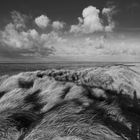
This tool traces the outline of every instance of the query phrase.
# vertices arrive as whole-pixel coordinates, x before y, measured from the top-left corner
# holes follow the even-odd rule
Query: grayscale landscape
[[[140,0],[0,0],[0,140],[140,140]]]

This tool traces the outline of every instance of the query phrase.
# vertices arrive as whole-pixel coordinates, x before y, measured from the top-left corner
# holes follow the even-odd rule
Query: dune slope
[[[120,65],[121,66],[111,66],[97,67],[75,70],[51,70],[21,73],[11,76],[2,76],[0,79],[0,140],[94,140],[138,140],[140,137],[140,74],[129,67]]]

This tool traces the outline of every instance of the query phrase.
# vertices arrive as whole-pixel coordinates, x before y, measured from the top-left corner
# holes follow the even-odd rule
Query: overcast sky
[[[140,0],[0,0],[0,46],[0,61],[10,61],[15,62],[22,61],[27,62],[31,61],[33,62],[56,61],[134,61],[132,62],[140,61]]]

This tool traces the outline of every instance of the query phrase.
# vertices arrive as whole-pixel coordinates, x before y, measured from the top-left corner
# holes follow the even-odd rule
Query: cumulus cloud
[[[105,33],[90,35],[87,33],[93,33],[97,31],[101,31],[110,32],[114,29],[115,25],[114,20],[113,22],[114,9],[113,7],[107,8],[103,8],[101,11],[95,7],[91,6],[85,8],[82,13],[82,17],[78,17],[78,25],[72,25],[70,32],[82,34],[83,35],[74,39],[69,32],[60,32],[61,29],[64,29],[66,23],[59,21],[51,21],[47,16],[43,15],[39,17],[35,18],[36,23],[39,27],[43,29],[49,26],[48,30],[40,30],[37,28],[28,28],[26,24],[27,20],[28,20],[28,16],[22,14],[16,11],[11,13],[12,19],[11,23],[7,24],[4,29],[0,31],[0,48],[4,54],[10,54],[10,53],[14,54],[12,57],[16,56],[14,55],[27,57],[28,56],[37,56],[42,57],[50,55],[55,53],[55,57],[60,56],[60,57],[75,56],[75,58],[78,56],[83,57],[88,56],[113,55],[136,55],[140,54],[139,48],[135,46],[139,46],[139,43],[133,42],[130,43],[129,40],[122,42],[125,38],[118,39],[119,41],[114,37],[112,32],[112,37]],[[107,19],[104,21],[105,17]]]
[[[49,26],[53,28],[51,29],[58,30],[63,29],[65,24],[64,22],[60,21],[54,21],[50,22],[52,21],[45,15],[41,15],[41,16],[35,18],[35,22],[37,26],[43,29]]]
[[[36,18],[35,17],[35,22],[37,26],[43,29],[47,27],[49,24],[50,20],[46,15],[42,15],[40,16]]]
[[[101,21],[99,17],[99,14],[100,12],[96,7],[90,6],[84,9],[82,14],[83,18],[78,18],[79,22],[79,24],[77,25],[72,25],[71,28],[70,32],[76,32],[91,33],[97,31],[99,31],[103,30],[103,25],[102,27]]]
[[[52,24],[52,27],[57,30],[65,28],[64,27],[64,22],[56,21],[55,20]]]
[[[85,24],[83,24],[85,32],[91,32],[98,31],[102,30],[103,26],[102,28],[101,19],[100,21],[99,14],[100,12],[96,7],[90,6],[84,9],[82,14],[83,16],[83,23]]]
[[[26,53],[26,52],[28,53],[32,53],[32,54],[37,52],[39,53],[43,53],[39,50],[45,50],[43,51],[47,52],[47,48],[46,50],[43,49],[45,48],[41,46],[41,43],[38,37],[39,37],[39,35],[36,30],[28,30],[27,32],[23,31],[20,32],[16,30],[15,26],[11,23],[6,26],[4,31],[1,31],[1,43],[3,46],[7,46],[12,48],[10,49],[16,49],[14,50],[20,51]]]
[[[23,21],[19,13],[12,13],[12,17],[13,21],[5,26],[5,29],[2,31],[0,31],[0,42],[1,46],[4,46],[16,51],[19,52],[20,55],[27,56],[46,56],[54,53],[55,51],[55,50],[54,46],[59,43],[61,43],[65,41],[66,40],[61,37],[60,37],[58,33],[54,31],[51,31],[47,33],[40,33],[35,29],[25,29],[22,27],[26,27],[24,20]]]
[[[26,31],[17,31],[14,25],[10,23],[6,26],[4,31],[1,31],[1,40],[0,40],[2,45],[4,46],[8,46],[15,49],[19,50],[23,53],[22,54],[38,55],[37,54],[41,56],[46,55],[46,56],[53,53],[54,52],[54,48],[53,45],[57,45],[55,44],[60,43],[66,40],[62,39],[64,38],[59,37],[58,33],[51,31],[53,32],[48,33],[44,33],[40,34],[34,29],[30,29]]]
[[[112,9],[110,8],[104,8],[102,12],[102,14],[106,15],[108,21],[108,25],[106,26],[104,26],[102,22],[103,18],[102,20],[99,15],[100,15],[101,11],[95,7],[93,6],[89,6],[83,10],[82,14],[82,18],[80,17],[78,18],[79,22],[79,24],[77,25],[72,25],[70,31],[70,32],[74,32],[76,33],[80,32],[85,33],[92,33],[98,31],[112,31],[115,26],[115,25],[112,19],[112,14],[111,14],[113,10],[113,7]]]

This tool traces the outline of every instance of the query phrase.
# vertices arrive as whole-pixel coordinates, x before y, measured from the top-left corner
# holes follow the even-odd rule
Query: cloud
[[[28,29],[24,30],[23,26],[17,22],[16,18],[13,19],[15,20],[4,27],[6,28],[2,31],[0,31],[0,42],[1,46],[3,46],[9,48],[14,51],[19,53],[19,55],[26,56],[47,56],[54,53],[55,52],[55,48],[54,47],[57,43],[61,43],[65,41],[66,40],[61,37],[60,37],[58,33],[54,31],[52,31],[48,33],[40,33],[35,29]],[[20,27],[20,31],[19,29]]]
[[[70,31],[70,32],[79,33],[77,32],[86,33],[93,33],[99,31],[107,31],[109,32],[113,30],[115,26],[115,23],[114,23],[112,18],[113,8],[103,8],[103,9],[102,13],[100,10],[93,6],[89,6],[83,10],[82,15],[82,19],[80,16],[78,19],[79,22],[78,25],[72,25]],[[100,13],[101,13],[106,16],[108,21],[108,25],[104,26],[102,20],[103,22],[103,19],[99,17]]]
[[[25,55],[29,54],[33,56],[34,55],[43,56],[48,55],[54,53],[55,50],[53,46],[64,41],[56,32],[52,32],[43,34],[39,34],[35,29],[30,29],[26,31],[17,31],[14,25],[10,23],[6,26],[4,31],[1,31],[1,39],[0,41],[3,46],[7,46],[17,50],[22,52],[21,53],[22,55],[26,54]]]
[[[115,12],[114,8],[116,7],[112,7],[108,8],[103,8],[102,13],[105,17],[106,16],[108,24],[109,25],[105,26],[105,31],[110,31],[111,32],[115,27],[115,22],[113,20],[113,15],[115,14],[114,10]]]
[[[85,58],[91,56],[109,56],[128,55],[135,56],[140,54],[139,48],[135,46],[139,46],[139,41],[135,42],[135,40],[132,42],[121,37],[117,37],[113,34],[115,33],[107,34],[104,32],[111,32],[115,28],[115,24],[113,18],[114,13],[115,11],[113,6],[108,8],[104,8],[100,10],[92,6],[88,6],[90,7],[85,8],[82,13],[82,17],[78,17],[78,25],[71,25],[71,30],[67,32],[64,30],[65,24],[64,22],[58,20],[54,21],[50,20],[47,16],[43,15],[35,19],[35,20],[39,19],[38,26],[43,29],[46,28],[49,30],[41,30],[38,28],[34,28],[30,26],[30,28],[25,24],[28,23],[28,16],[22,14],[16,11],[11,13],[12,19],[10,23],[6,25],[4,29],[0,31],[0,55],[4,54],[3,55],[7,57],[10,56],[13,58],[16,57],[22,57],[26,58],[29,57],[33,57],[42,58],[54,54],[56,58],[59,56],[63,58],[68,56],[72,58],[75,56],[75,58],[78,56]],[[73,34],[68,34],[71,32],[78,33],[82,36],[73,36]],[[93,34],[92,36],[88,33],[92,33],[100,31],[103,33],[97,34]],[[44,19],[48,19],[48,22],[40,22],[43,21],[47,21]],[[62,32],[59,31],[63,28]],[[54,57],[53,55],[49,57]]]
[[[46,15],[42,15],[40,16],[36,18],[35,17],[35,22],[37,26],[43,29],[47,27],[49,24],[50,20]]]
[[[96,50],[101,50],[105,48],[105,37],[103,36],[101,36],[95,39],[92,39],[88,37],[88,38],[85,39],[85,46],[94,48]]]
[[[60,30],[58,29],[63,29],[64,27],[64,22],[56,21],[55,20],[52,24],[53,29]]]
[[[84,58],[86,59],[86,57],[95,57],[110,56],[110,59],[112,55],[112,57],[123,56],[128,56],[132,57],[139,56],[140,52],[139,45],[140,44],[139,41],[135,41],[135,39],[130,41],[130,39],[124,40],[123,38],[123,40],[118,37],[116,37],[116,35],[112,33],[111,36],[112,37],[103,35],[85,36],[80,36],[80,38],[72,40],[67,41],[67,44],[63,45],[64,46],[59,47],[59,53],[63,54],[61,55],[71,56],[72,59],[74,57],[72,56]]]
[[[118,56],[120,55],[125,56],[135,56],[140,54],[140,50],[138,46],[139,46],[138,43],[139,45],[138,41],[137,43],[133,40],[134,41],[130,40],[132,41],[126,40],[116,40],[113,36],[113,40],[107,39],[108,40],[104,39],[104,42],[101,38],[100,43],[101,41],[104,47],[102,49],[102,53],[103,55]]]
[[[98,8],[97,10],[96,7],[90,6],[84,9],[82,14],[84,19],[83,20],[83,24],[84,22],[83,27],[86,33],[87,32],[93,32],[102,30],[103,27],[102,26],[101,21],[99,17],[100,10],[99,12]]]
[[[64,28],[65,23],[61,21],[55,21],[51,22],[51,21],[46,15],[42,15],[40,16],[35,18],[35,22],[37,26],[43,29],[49,26],[52,27],[53,30],[59,30]]]
[[[28,17],[27,16],[16,11],[12,11],[11,13],[11,17],[13,21],[14,26],[15,24],[16,29],[25,28],[26,28],[26,27],[25,23]]]
[[[82,16],[84,17],[80,18],[80,17],[78,18],[79,22],[79,24],[77,25],[72,25],[71,28],[70,32],[77,32],[88,33],[92,33],[96,31],[102,31],[103,29],[103,25],[102,27],[101,21],[99,17],[99,15],[100,11],[95,7],[91,6],[88,7],[83,10]]]

